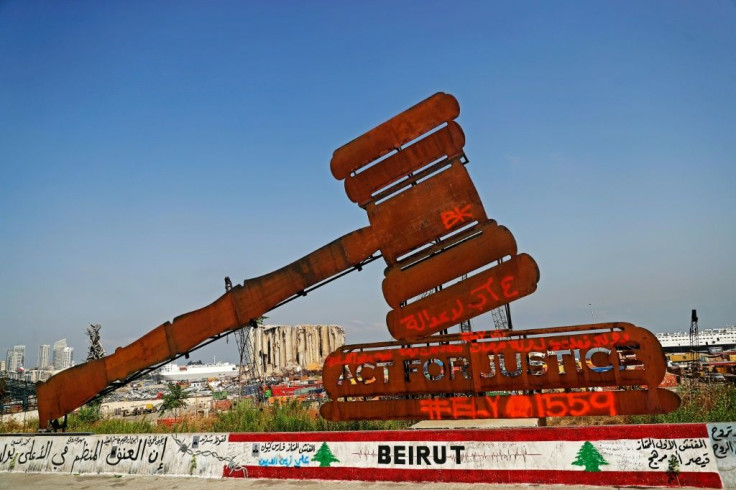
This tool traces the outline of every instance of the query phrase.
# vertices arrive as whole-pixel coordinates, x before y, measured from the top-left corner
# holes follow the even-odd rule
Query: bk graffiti
[[[469,204],[462,207],[457,206],[452,209],[441,213],[441,218],[446,229],[450,229],[467,221],[471,221],[473,217],[471,210],[471,205]]]

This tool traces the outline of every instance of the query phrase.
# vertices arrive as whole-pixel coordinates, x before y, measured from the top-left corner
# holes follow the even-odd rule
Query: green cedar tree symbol
[[[316,461],[320,462],[320,467],[329,467],[331,462],[340,462],[333,454],[327,444],[324,441],[323,443],[312,459]]]
[[[601,465],[609,465],[595,447],[591,443],[586,441],[577,453],[577,458],[571,465],[585,466],[585,471],[592,472],[597,472],[601,471],[599,467]]]

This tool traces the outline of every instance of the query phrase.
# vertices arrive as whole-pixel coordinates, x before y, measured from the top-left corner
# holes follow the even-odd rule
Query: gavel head
[[[366,210],[372,229],[388,267],[383,285],[384,298],[394,309],[387,317],[388,328],[396,339],[421,338],[488,311],[535,290],[540,273],[529,255],[516,256],[516,244],[511,233],[488,218],[476,189],[465,167],[467,160],[463,151],[465,139],[462,129],[455,121],[459,114],[458,101],[449,94],[437,93],[369,131],[336,150],[331,161],[331,171],[336,178],[344,181],[348,197]],[[503,268],[482,269],[507,256],[512,256]],[[472,280],[457,282],[471,274]],[[428,292],[440,291],[424,298]]]

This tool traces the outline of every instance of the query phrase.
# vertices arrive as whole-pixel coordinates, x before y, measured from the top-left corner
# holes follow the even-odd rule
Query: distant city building
[[[64,369],[60,366],[62,365],[63,351],[67,346],[66,338],[61,340],[57,341],[53,344],[53,357],[52,361],[54,369],[57,370]]]
[[[44,369],[49,367],[50,356],[50,352],[51,346],[47,344],[40,346],[39,350],[38,359],[38,369]]]
[[[24,372],[24,379],[31,382],[35,383],[39,381],[47,381],[51,374],[51,371],[39,369],[32,369]]]
[[[22,360],[19,354],[12,350],[11,349],[7,364],[8,368],[7,368],[9,372],[17,372],[20,367],[22,367]]]
[[[0,372],[6,372],[6,361],[4,360],[0,360]]]
[[[73,348],[67,345],[66,339],[62,339],[54,343],[53,348],[53,366],[54,370],[61,370],[69,368],[73,365]]]
[[[6,356],[6,365],[7,371],[12,372],[16,372],[23,369],[24,365],[25,357],[25,345],[17,345],[12,348],[8,350]]]

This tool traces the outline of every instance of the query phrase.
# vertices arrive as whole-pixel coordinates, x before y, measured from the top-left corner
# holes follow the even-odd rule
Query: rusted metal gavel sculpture
[[[62,371],[37,387],[39,416],[39,425],[43,427],[86,403],[108,387],[123,384],[140,371],[187,353],[212,337],[246,325],[288,298],[359,265],[380,251],[388,265],[383,286],[384,296],[393,309],[386,318],[392,335],[398,339],[429,335],[535,291],[539,275],[538,267],[528,255],[516,255],[515,241],[507,229],[488,219],[475,188],[464,166],[464,134],[454,120],[459,114],[459,105],[452,95],[437,93],[335,151],[331,163],[332,175],[343,180],[349,198],[366,209],[371,225],[346,235],[281,269],[237,285],[210,305],[180,316],[157,327],[139,339],[107,356]],[[406,304],[412,299],[506,256],[512,257],[507,262],[474,275],[426,298]],[[471,301],[470,290],[484,289],[486,293]]]
[[[331,161],[332,174],[344,182],[348,197],[367,211],[370,226],[354,231],[279,270],[237,285],[211,304],[159,326],[140,339],[106,357],[71,368],[38,385],[39,424],[43,426],[149,369],[190,351],[218,336],[250,323],[271,309],[374,259],[379,250],[387,264],[382,290],[391,309],[387,316],[388,330],[397,341],[346,346],[327,356],[323,373],[325,387],[332,400],[321,407],[322,416],[334,420],[385,418],[484,418],[667,413],[680,405],[677,395],[656,387],[665,375],[664,354],[655,336],[643,329],[624,322],[508,332],[499,331],[433,335],[536,291],[540,271],[530,255],[519,254],[511,231],[489,219],[466,169],[465,137],[455,120],[459,114],[459,103],[449,94],[437,93],[336,150]],[[635,390],[616,390],[623,385]]]

